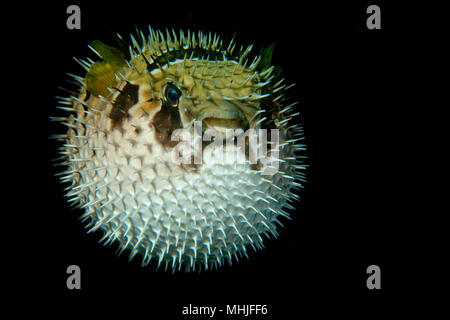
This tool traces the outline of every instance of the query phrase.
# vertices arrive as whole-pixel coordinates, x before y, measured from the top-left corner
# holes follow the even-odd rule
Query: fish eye
[[[166,86],[164,93],[165,98],[166,102],[170,105],[175,106],[178,104],[178,101],[182,94],[182,92],[174,85],[170,83],[169,82]]]

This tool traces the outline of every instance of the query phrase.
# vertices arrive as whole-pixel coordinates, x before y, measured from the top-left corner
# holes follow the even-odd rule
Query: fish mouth
[[[243,129],[247,127],[248,125],[248,121],[247,123],[245,119],[236,118],[232,119],[218,118],[214,117],[208,117],[210,118],[206,118],[202,121],[207,125],[208,128],[212,128],[218,131],[225,131],[228,129]]]
[[[224,133],[229,130],[241,129],[245,131],[249,127],[249,123],[243,112],[238,108],[230,103],[226,103],[219,106],[212,106],[204,108],[197,116],[197,120],[202,121],[206,126],[208,128]]]

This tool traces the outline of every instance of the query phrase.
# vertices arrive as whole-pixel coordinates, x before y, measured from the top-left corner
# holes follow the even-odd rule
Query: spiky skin
[[[293,208],[288,202],[299,199],[292,190],[302,186],[304,166],[297,153],[305,148],[299,142],[302,138],[301,128],[294,123],[293,104],[284,105],[285,82],[272,76],[273,67],[260,68],[261,57],[257,55],[250,65],[245,61],[252,46],[235,54],[233,40],[225,46],[219,37],[198,33],[165,34],[151,29],[147,38],[141,32],[139,42],[132,37],[129,60],[117,69],[112,63],[94,67],[92,62],[79,61],[89,73],[83,78],[74,76],[81,86],[80,93],[62,100],[62,109],[70,112],[70,116],[54,118],[68,126],[68,133],[56,137],[64,142],[61,149],[62,164],[68,167],[62,174],[62,180],[69,184],[67,195],[70,200],[85,210],[83,217],[91,231],[101,229],[107,243],[117,240],[122,250],[130,248],[132,257],[139,253],[142,257],[142,264],[146,265],[153,259],[175,270],[216,267],[245,254],[248,246],[258,249],[263,247],[263,236],[278,236],[277,225],[280,216],[289,217],[284,208]],[[169,139],[174,129],[185,128],[192,131],[192,123],[196,120],[203,121],[205,127],[223,128],[229,126],[236,127],[279,129],[279,169],[274,175],[263,175],[266,164],[252,165],[247,158],[244,162],[220,163],[220,155],[242,152],[234,145],[223,149],[211,148],[203,150],[203,162],[199,165],[178,164],[173,161],[172,152],[177,143]],[[182,92],[175,105],[168,104],[165,96],[170,83]]]

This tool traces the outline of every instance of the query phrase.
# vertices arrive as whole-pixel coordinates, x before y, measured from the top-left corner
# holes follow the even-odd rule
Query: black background
[[[249,317],[256,319],[282,319],[311,313],[320,319],[322,315],[355,315],[359,318],[386,314],[389,307],[401,305],[402,297],[420,295],[419,289],[442,271],[435,257],[433,246],[441,240],[438,232],[425,235],[424,229],[438,228],[422,219],[431,211],[429,204],[423,211],[417,189],[431,186],[418,183],[419,177],[428,174],[420,169],[428,149],[422,133],[430,115],[438,111],[435,102],[442,89],[435,74],[440,74],[442,32],[438,8],[409,5],[394,7],[383,2],[333,3],[316,2],[300,3],[282,2],[228,3],[224,2],[190,3],[134,1],[93,3],[85,1],[61,1],[56,4],[44,5],[32,13],[41,21],[28,31],[27,38],[32,43],[34,60],[27,67],[39,74],[40,111],[33,119],[32,136],[42,136],[42,143],[32,143],[28,148],[38,155],[42,166],[33,182],[33,199],[23,204],[33,207],[33,237],[25,239],[27,255],[20,259],[24,277],[40,281],[34,298],[42,309],[51,312],[61,306],[71,312],[117,313],[140,313],[144,319],[197,319],[181,316],[182,307],[191,304],[224,308],[228,304],[267,304],[269,316]],[[95,57],[86,46],[96,38],[113,45],[113,32],[126,36],[137,28],[146,30],[149,23],[152,27],[214,31],[227,38],[236,33],[236,39],[243,44],[255,43],[255,51],[274,42],[276,46],[272,63],[281,66],[288,82],[297,84],[290,92],[297,99],[308,147],[307,183],[290,221],[284,220],[285,227],[278,239],[265,241],[266,250],[250,253],[250,258],[212,272],[170,274],[152,267],[141,267],[139,259],[128,263],[127,252],[117,258],[114,244],[110,249],[98,243],[102,233],[87,234],[78,219],[83,211],[73,209],[65,202],[63,188],[54,175],[58,170],[52,164],[58,144],[47,138],[62,128],[48,121],[48,116],[57,114],[55,96],[65,94],[56,87],[67,86],[65,72],[83,75],[83,71],[71,57]],[[66,289],[66,267],[79,264],[82,274],[82,290]],[[381,8],[382,30],[368,30],[366,7],[377,3]],[[81,30],[68,30],[66,9],[72,3],[81,7]],[[374,263],[381,268],[381,290],[368,290],[366,268]],[[428,263],[434,266],[433,274],[423,273]],[[407,303],[404,310],[418,308],[416,304]],[[20,286],[19,292],[29,292],[29,286]],[[420,74],[421,86],[414,80]]]

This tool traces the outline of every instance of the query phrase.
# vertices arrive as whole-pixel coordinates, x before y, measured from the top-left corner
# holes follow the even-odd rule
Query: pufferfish
[[[225,41],[217,34],[199,32],[167,30],[163,32],[149,27],[148,36],[139,30],[136,36],[130,35],[131,43],[128,47],[123,38],[117,34],[119,49],[96,40],[88,46],[99,57],[99,61],[75,59],[86,71],[85,77],[71,75],[80,88],[67,97],[58,97],[65,115],[51,118],[67,126],[66,133],[53,136],[63,144],[59,149],[61,164],[66,169],[58,174],[67,187],[68,201],[85,211],[81,217],[89,231],[102,230],[105,244],[118,243],[118,252],[129,250],[131,259],[140,255],[143,267],[153,261],[173,270],[217,269],[247,255],[247,248],[263,249],[263,237],[277,237],[280,217],[290,218],[287,212],[299,198],[296,191],[303,187],[305,166],[302,153],[305,149],[302,132],[294,102],[290,101],[285,91],[293,86],[286,84],[280,69],[271,65],[273,44],[250,57],[252,45],[238,47],[234,39]],[[262,139],[257,133],[266,133],[266,139]]]

